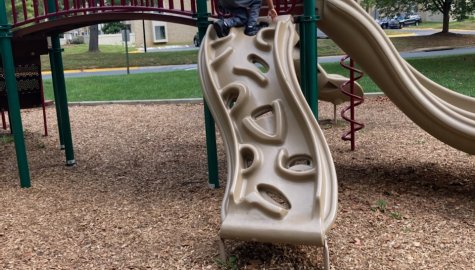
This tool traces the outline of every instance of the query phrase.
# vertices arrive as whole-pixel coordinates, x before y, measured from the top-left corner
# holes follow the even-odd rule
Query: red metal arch
[[[13,21],[13,30],[16,37],[20,37],[32,34],[48,33],[53,32],[62,32],[89,25],[105,22],[124,20],[137,20],[141,19],[162,21],[183,24],[192,26],[196,26],[196,0],[81,0],[6,0],[7,4],[12,12],[11,17]],[[302,0],[274,0],[275,7],[279,14],[300,14],[302,10]],[[211,17],[217,17],[222,15],[217,8],[217,0],[210,0],[210,7]],[[262,14],[266,14],[267,10],[266,6],[263,5]]]
[[[102,23],[127,20],[152,20],[159,21],[182,24],[192,26],[196,26],[196,19],[191,17],[153,13],[141,13],[119,12],[109,12],[111,13],[90,14],[67,17],[57,20],[34,24],[19,28],[15,28],[13,31],[15,39],[31,35],[47,35],[50,33],[60,33],[87,26]]]
[[[151,12],[156,13],[164,13],[192,17],[196,12],[196,0],[187,1],[187,3],[183,0],[19,0],[10,0],[10,7],[12,11],[13,28],[20,27],[25,25],[41,23],[51,20],[63,19],[68,17],[72,17],[80,15],[99,14],[114,12],[143,13]]]

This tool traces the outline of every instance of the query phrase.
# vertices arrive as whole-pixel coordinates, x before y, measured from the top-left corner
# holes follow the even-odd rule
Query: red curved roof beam
[[[196,26],[196,18],[188,17],[190,16],[169,15],[162,13],[142,13],[120,12],[110,12],[106,13],[98,13],[85,15],[66,17],[60,20],[52,20],[22,28],[17,28],[13,30],[14,38],[21,38],[30,35],[48,35],[51,33],[57,33],[64,32],[81,27],[102,23],[127,20],[151,20],[182,24],[192,26]]]
[[[196,0],[190,0],[189,7],[187,1],[183,0],[120,0],[120,4],[113,0],[54,0],[55,12],[50,12],[48,8],[48,0],[33,0],[33,13],[27,9],[27,0],[20,0],[23,19],[18,18],[18,8],[15,6],[16,0],[11,0],[13,17],[13,28],[20,27],[32,23],[43,23],[48,19],[56,18],[58,21],[63,17],[68,17],[91,13],[98,13],[102,14],[114,12],[158,12],[173,15],[178,15],[192,17],[196,16]],[[279,14],[288,14],[301,11],[303,4],[303,0],[274,0],[276,9]],[[210,0],[212,18],[224,15],[220,13],[217,7],[217,0]],[[267,7],[263,6],[262,14],[265,14]]]

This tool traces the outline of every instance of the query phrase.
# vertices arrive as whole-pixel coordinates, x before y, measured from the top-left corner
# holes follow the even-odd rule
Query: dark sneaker
[[[264,23],[260,23],[259,25],[247,26],[246,27],[244,31],[245,35],[250,36],[254,36],[258,33],[260,29],[268,26],[268,23],[267,25]]]
[[[213,21],[213,26],[216,32],[218,37],[224,37],[228,35],[230,30],[228,26],[226,26],[223,20],[218,20],[214,22]]]
[[[260,23],[258,24],[260,28],[269,27],[269,23],[268,23],[264,21],[260,21],[262,22],[258,22]]]

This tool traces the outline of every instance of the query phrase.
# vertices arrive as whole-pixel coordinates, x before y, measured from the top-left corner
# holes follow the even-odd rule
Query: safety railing
[[[19,27],[27,24],[44,22],[54,18],[58,19],[66,17],[77,16],[98,13],[125,12],[142,12],[157,13],[182,16],[187,17],[195,17],[197,10],[197,0],[94,0],[6,0],[7,7],[13,27]],[[298,9],[295,8],[302,6],[302,0],[274,0],[274,4],[276,9],[279,14],[289,14]],[[211,17],[218,17],[224,15],[218,7],[218,0],[207,1]],[[262,11],[266,11],[265,5]]]

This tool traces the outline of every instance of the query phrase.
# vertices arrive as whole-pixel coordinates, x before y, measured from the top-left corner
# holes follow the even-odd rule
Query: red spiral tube
[[[364,102],[364,98],[359,96],[355,95],[354,90],[355,86],[355,82],[363,77],[364,73],[354,67],[354,61],[350,56],[346,56],[341,59],[340,64],[342,67],[350,71],[350,80],[346,82],[340,86],[340,90],[346,95],[350,97],[350,105],[344,108],[341,112],[341,117],[350,123],[350,130],[344,133],[341,138],[346,141],[351,141],[351,150],[354,151],[355,149],[355,132],[364,128],[364,124],[360,123],[355,120],[355,107],[360,105]],[[350,65],[346,64],[345,61],[350,58]],[[346,113],[349,111],[351,115],[348,117]],[[357,76],[354,76],[356,72]]]

